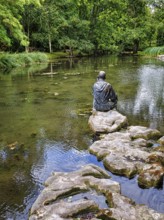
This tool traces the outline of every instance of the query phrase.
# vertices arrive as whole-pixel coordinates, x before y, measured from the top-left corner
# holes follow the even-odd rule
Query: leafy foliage
[[[38,52],[36,54],[36,52],[34,53],[25,53],[13,54],[5,53],[1,55],[0,56],[0,69],[4,69],[11,68],[24,65],[24,66],[29,65],[33,63],[40,63],[47,62],[48,58],[46,55],[46,54]]]
[[[56,1],[52,0],[17,0],[13,1],[9,0],[0,0],[0,36],[1,50],[6,50],[21,51],[25,46],[27,51],[33,51],[37,50],[42,51],[47,51],[51,52],[59,50],[69,50],[72,57],[74,50],[81,52],[89,53],[93,51],[97,53],[115,52],[120,53],[124,51],[131,51],[135,53],[148,47],[155,46],[164,46],[164,4],[163,0],[100,0],[60,0]]]
[[[24,32],[23,27],[21,23],[21,14],[24,10],[24,5],[33,3],[35,6],[39,6],[40,5],[40,1],[38,0],[17,0],[13,1],[9,0],[0,0],[0,35],[1,33],[0,43],[4,46],[0,46],[3,48],[1,49],[4,49],[9,46],[11,46],[14,40],[15,40],[19,41],[20,45],[25,46],[27,46],[29,42],[28,41],[26,34]]]

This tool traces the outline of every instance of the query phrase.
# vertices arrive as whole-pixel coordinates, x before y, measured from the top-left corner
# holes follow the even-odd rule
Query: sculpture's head
[[[100,71],[97,78],[100,79],[106,80],[104,79],[106,79],[106,75],[105,71]]]

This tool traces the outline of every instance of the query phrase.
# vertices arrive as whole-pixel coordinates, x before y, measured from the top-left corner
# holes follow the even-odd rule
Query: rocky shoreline
[[[44,219],[49,220],[55,219],[56,220],[81,220],[88,219],[97,220],[95,219],[110,220],[147,220],[149,219],[160,220],[164,219],[164,214],[160,213],[148,208],[146,205],[137,205],[130,199],[122,195],[120,191],[120,184],[110,179],[110,175],[103,169],[92,164],[89,164],[76,171],[68,173],[62,172],[54,172],[45,183],[45,187],[33,205],[30,212],[30,220]],[[137,175],[138,184],[141,186],[146,188],[162,186],[163,182],[164,168],[164,138],[158,130],[140,126],[128,126],[127,118],[116,111],[114,110],[107,112],[93,112],[89,119],[89,125],[94,133],[98,133],[100,136],[100,140],[94,142],[89,148],[89,153],[96,155],[98,160],[102,160],[106,169],[115,174],[132,178]],[[105,208],[101,206],[100,201],[104,200]]]

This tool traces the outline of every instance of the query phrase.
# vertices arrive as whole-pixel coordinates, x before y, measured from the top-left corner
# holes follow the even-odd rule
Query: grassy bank
[[[157,56],[163,54],[164,54],[164,46],[159,46],[161,47],[150,47],[144,50],[142,54],[144,55],[153,56]]]
[[[46,53],[37,52],[27,53],[17,53],[13,54],[7,53],[0,53],[0,69],[8,69],[20,66],[29,66],[36,63],[44,63],[53,61],[56,59],[62,58],[66,58],[70,57],[70,54],[68,52],[58,51],[60,52]],[[88,54],[80,53],[80,55],[78,51],[74,51],[73,55],[76,57],[81,56],[88,56]]]
[[[0,54],[0,69],[6,69],[21,66],[26,66],[31,65],[35,63],[43,63],[48,62],[48,56],[44,53],[36,52],[32,52],[34,53],[19,53],[15,54],[3,53]]]

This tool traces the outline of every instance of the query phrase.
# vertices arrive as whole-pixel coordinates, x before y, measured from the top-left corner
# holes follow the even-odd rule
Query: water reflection
[[[41,154],[40,161],[39,160],[37,164],[34,164],[31,170],[31,174],[34,180],[38,183],[38,182],[43,183],[46,179],[50,175],[52,171],[57,171],[61,172],[63,171],[68,172],[76,170],[85,165],[85,164],[92,163],[96,164],[96,163],[100,165],[101,163],[98,162],[95,156],[89,154],[88,151],[80,151],[74,148],[66,143],[47,140],[45,140],[43,144],[43,141],[42,143],[38,142],[39,149],[42,144],[43,152],[43,154]]]
[[[152,66],[148,66],[144,65],[139,68],[138,73],[139,81],[139,85],[136,97],[135,98],[134,105],[133,114],[136,115],[141,112],[143,112],[143,115],[145,120],[149,120],[150,124],[150,127],[155,128],[157,127],[157,119],[159,120],[163,120],[163,114],[164,98],[164,70],[162,67]]]
[[[139,125],[149,125],[157,128],[164,132],[163,122],[164,114],[164,76],[161,62],[157,63],[154,59],[148,62],[137,57],[133,58],[103,57],[97,58],[88,58],[71,60],[64,60],[53,64],[43,70],[35,68],[29,69],[16,69],[7,74],[1,73],[0,76],[0,190],[0,219],[14,219],[18,220],[27,219],[29,210],[32,204],[40,192],[43,188],[43,184],[52,171],[70,171],[75,170],[86,164],[91,163],[103,167],[102,163],[98,162],[95,156],[89,154],[87,150],[92,141],[92,135],[88,125],[88,115],[79,116],[78,112],[85,110],[90,111],[92,107],[92,97],[91,88],[96,79],[98,71],[104,69],[107,74],[107,79],[114,87],[118,94],[119,100],[118,110],[128,117],[130,124]],[[139,188],[135,179],[129,180],[126,178],[112,175],[112,178],[120,182],[123,194],[133,198],[136,202],[147,204],[154,209],[163,212],[163,191],[156,189],[143,190]],[[18,148],[13,150],[6,147],[13,142],[18,142]],[[54,76],[40,74],[40,73],[58,72]]]
[[[112,179],[120,183],[121,185],[121,193],[126,196],[132,199],[138,204],[146,204],[151,208],[157,210],[162,213],[164,213],[164,189],[159,189],[153,188],[147,189],[143,189],[139,187],[137,182],[137,177],[134,178],[130,180],[126,179],[128,178],[115,176],[111,174],[110,174],[112,177]]]
[[[71,147],[67,143],[61,142],[50,141],[45,139],[42,143],[38,143],[38,146],[42,146],[44,150],[42,157],[40,158],[40,162],[36,164],[32,167],[31,174],[36,183],[40,183],[41,190],[43,188],[42,184],[50,175],[52,171],[66,172],[70,172],[79,169],[83,166],[87,164],[94,164],[99,166],[104,169],[105,169],[102,162],[97,161],[97,159],[94,155],[90,155],[87,151],[80,151]],[[127,178],[114,175],[110,172],[108,172],[111,177],[115,181],[119,182],[121,186],[121,193],[126,196],[133,199],[136,203],[141,204],[147,204],[151,208],[156,210],[163,213],[164,207],[164,189],[157,189],[153,188],[147,189],[143,189],[138,186],[138,182],[136,177],[130,180]]]

